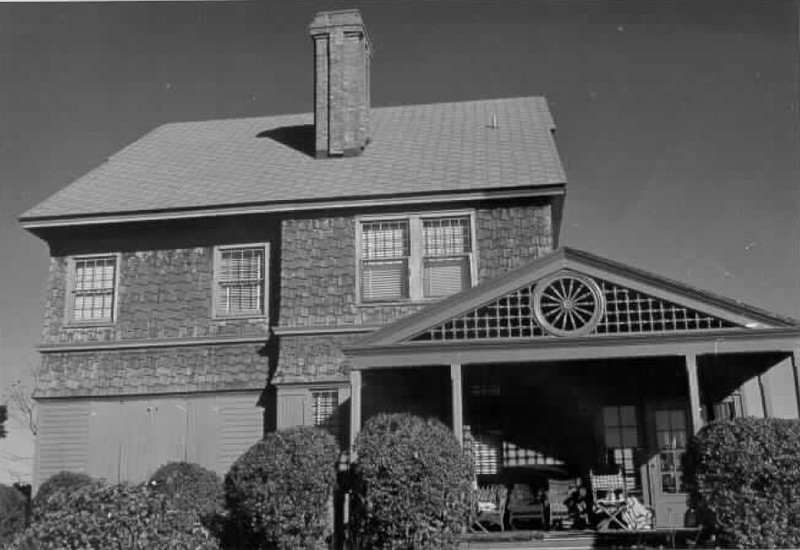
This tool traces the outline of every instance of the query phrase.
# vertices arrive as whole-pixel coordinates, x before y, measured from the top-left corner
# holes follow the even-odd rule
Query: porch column
[[[692,433],[697,433],[703,425],[703,421],[701,411],[701,405],[697,361],[696,355],[688,353],[685,357],[686,368],[688,381],[692,428]]]
[[[791,357],[795,393],[798,413],[798,418],[800,418],[800,348],[793,350]]]
[[[350,373],[350,393],[351,397],[350,418],[350,443],[351,461],[355,458],[353,450],[356,438],[361,428],[361,399],[362,379],[361,370],[352,369]]]
[[[455,437],[462,446],[463,444],[463,406],[462,383],[462,364],[451,364],[450,369],[451,379],[452,425]]]
[[[771,392],[767,386],[767,384],[764,373],[757,376],[759,391],[762,403],[764,418],[770,418],[774,416],[774,412]]]

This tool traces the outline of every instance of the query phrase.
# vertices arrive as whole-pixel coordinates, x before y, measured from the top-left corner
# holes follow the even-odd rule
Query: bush
[[[354,466],[354,499],[352,523],[354,539],[363,547],[420,548],[436,548],[453,546],[455,535],[463,530],[470,511],[473,471],[472,461],[463,450],[449,428],[437,420],[423,419],[406,414],[383,414],[372,418],[366,423],[356,442],[357,461]]]
[[[23,494],[13,487],[0,484],[0,547],[12,539],[15,533],[22,531],[25,527],[27,500]]]
[[[174,550],[217,550],[218,546],[215,539],[201,527],[184,524],[169,506],[166,496],[149,490],[146,484],[136,486],[124,484],[111,486],[92,484],[77,489],[71,492],[57,491],[48,498],[46,512],[26,530],[9,546],[9,550],[44,550],[68,548],[95,549],[133,549],[167,548]]]
[[[45,512],[49,498],[58,491],[62,491],[71,492],[81,487],[89,485],[98,485],[100,482],[83,473],[64,471],[55,474],[41,484],[32,503],[35,518]]]
[[[219,522],[224,512],[224,492],[221,478],[214,472],[194,463],[182,462],[169,462],[158,469],[150,479],[151,489],[155,492],[164,495],[170,503],[170,507],[183,515],[183,521],[190,523],[200,523],[217,531]]]
[[[740,418],[734,420],[711,423],[702,429],[690,443],[686,458],[686,474],[692,501],[700,519],[722,545],[743,548],[800,547],[800,420]]]
[[[330,502],[336,478],[337,444],[331,435],[317,428],[299,427],[269,434],[235,461],[225,479],[226,500],[231,519],[239,528],[242,546],[249,548],[326,548],[326,539],[333,535]]]

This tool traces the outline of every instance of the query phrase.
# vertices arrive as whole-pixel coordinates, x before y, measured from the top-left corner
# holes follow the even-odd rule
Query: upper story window
[[[359,225],[360,297],[363,302],[414,300],[443,297],[472,286],[474,253],[472,216],[467,212],[453,215],[412,215],[399,218],[362,219]]]
[[[71,262],[70,279],[70,295],[69,320],[73,322],[113,322],[116,296],[115,295],[117,276],[117,255],[104,255],[102,256],[91,256],[74,258]]]
[[[265,244],[254,245],[218,247],[215,251],[215,285],[214,308],[215,316],[222,317],[249,316],[262,315],[266,312],[266,273],[267,251]]]

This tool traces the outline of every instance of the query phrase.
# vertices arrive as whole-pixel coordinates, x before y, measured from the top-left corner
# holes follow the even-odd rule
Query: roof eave
[[[31,216],[21,215],[18,220],[24,229],[31,230],[64,227],[173,220],[223,216],[293,212],[327,209],[338,209],[444,203],[463,201],[528,198],[564,195],[565,189],[565,182],[526,187],[476,190],[439,193],[423,193],[398,196],[365,196],[250,204],[236,204],[198,208],[156,210],[93,214],[80,214],[68,216]]]

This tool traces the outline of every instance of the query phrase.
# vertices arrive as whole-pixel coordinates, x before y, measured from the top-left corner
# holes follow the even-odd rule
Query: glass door
[[[683,474],[683,457],[685,453],[688,436],[688,418],[686,407],[681,405],[663,405],[655,406],[652,412],[652,451],[648,466],[648,472],[652,504],[655,509],[657,526],[666,527],[684,527],[684,518],[687,508],[687,497]]]

